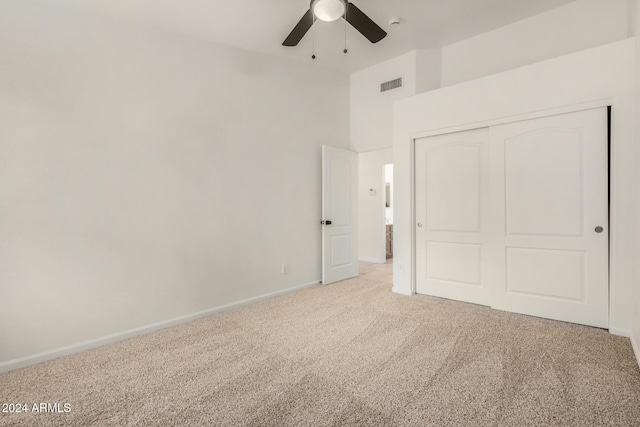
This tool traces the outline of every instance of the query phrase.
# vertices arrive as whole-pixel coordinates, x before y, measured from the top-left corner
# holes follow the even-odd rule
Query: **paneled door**
[[[327,284],[357,276],[359,271],[358,266],[357,210],[358,204],[358,162],[357,153],[323,145],[322,153],[322,283]]]
[[[606,107],[538,119],[507,124],[490,128],[491,150],[491,172],[492,228],[496,231],[491,235],[492,263],[493,308],[599,327],[608,327],[608,136]]]
[[[415,235],[416,239],[416,291],[420,293],[485,305],[490,303],[487,293],[489,253],[487,249],[488,226],[489,129],[480,129],[425,138],[416,141],[415,152],[416,183],[415,187],[416,213]]]
[[[415,140],[416,292],[425,294],[487,305],[497,309],[604,328],[608,327],[609,290],[608,285],[608,136],[606,107]]]

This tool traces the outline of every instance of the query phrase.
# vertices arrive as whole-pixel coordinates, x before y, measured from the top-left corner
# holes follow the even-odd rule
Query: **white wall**
[[[350,122],[351,150],[358,152],[388,148],[393,146],[393,103],[397,100],[416,94],[416,50],[395,58],[351,74],[350,79]],[[403,79],[403,87],[380,93],[380,84],[400,77]]]
[[[440,88],[442,84],[442,60],[441,49],[437,48],[438,49],[422,49],[416,51],[416,94]]]
[[[619,40],[627,37],[627,0],[578,0],[564,6],[442,48],[442,86],[447,86],[485,76]]]
[[[395,58],[353,73],[350,77],[351,144],[351,149],[357,152],[376,150],[392,147],[393,143],[393,105],[395,101],[426,91],[435,89],[440,87],[441,74],[441,62],[440,49],[423,49],[410,52]],[[382,93],[380,91],[380,84],[400,77],[403,79],[403,87]]]
[[[359,259],[362,261],[382,263],[386,262],[385,220],[384,216],[385,196],[385,183],[384,164],[393,163],[393,147],[388,149],[359,153]],[[373,196],[370,192],[371,188],[376,191]]]
[[[590,105],[611,102],[613,106],[613,118],[611,234],[610,330],[615,333],[629,335],[631,326],[631,315],[637,278],[633,273],[637,262],[634,252],[634,237],[639,223],[634,211],[637,201],[637,166],[635,159],[634,133],[637,128],[634,111],[635,60],[635,39],[629,39],[618,42],[418,95],[395,103],[394,135],[394,170],[395,190],[394,233],[394,292],[409,294],[414,292],[412,284],[413,261],[412,154],[412,138],[445,132],[452,129],[473,128],[509,121],[532,113],[545,114],[568,105]]]
[[[142,30],[30,1],[14,1],[0,4],[0,273],[0,370],[56,355],[56,349],[86,342],[148,325],[312,283],[320,280],[320,207],[321,144],[349,147],[349,76],[164,33]],[[290,275],[281,275],[281,263],[290,263]]]

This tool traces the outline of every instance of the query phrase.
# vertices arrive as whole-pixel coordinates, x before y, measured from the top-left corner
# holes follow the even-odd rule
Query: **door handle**
[[[321,221],[321,224],[324,225],[331,225],[332,223],[332,221],[330,220],[326,220]]]
[[[602,233],[604,229],[602,226],[598,226],[596,227],[595,227],[594,231],[597,233]]]

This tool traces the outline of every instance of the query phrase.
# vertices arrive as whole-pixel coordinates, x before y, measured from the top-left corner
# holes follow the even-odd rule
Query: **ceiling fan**
[[[316,19],[328,22],[335,21],[342,17],[371,42],[376,43],[384,38],[387,34],[384,30],[353,4],[345,0],[311,0],[310,8],[304,15],[284,41],[282,46],[296,46],[313,25]]]

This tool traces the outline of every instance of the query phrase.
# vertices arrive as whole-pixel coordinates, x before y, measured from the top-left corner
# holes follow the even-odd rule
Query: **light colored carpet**
[[[126,341],[0,375],[0,402],[64,402],[72,404],[71,413],[0,414],[0,425],[56,425],[89,426],[153,425],[306,426],[364,425],[378,426],[477,425],[521,426],[532,425],[591,426],[595,425],[640,426],[640,374],[628,339],[614,336],[603,330],[496,311],[484,307],[422,296],[406,297],[391,293],[389,272],[365,265],[362,278],[308,289]]]

